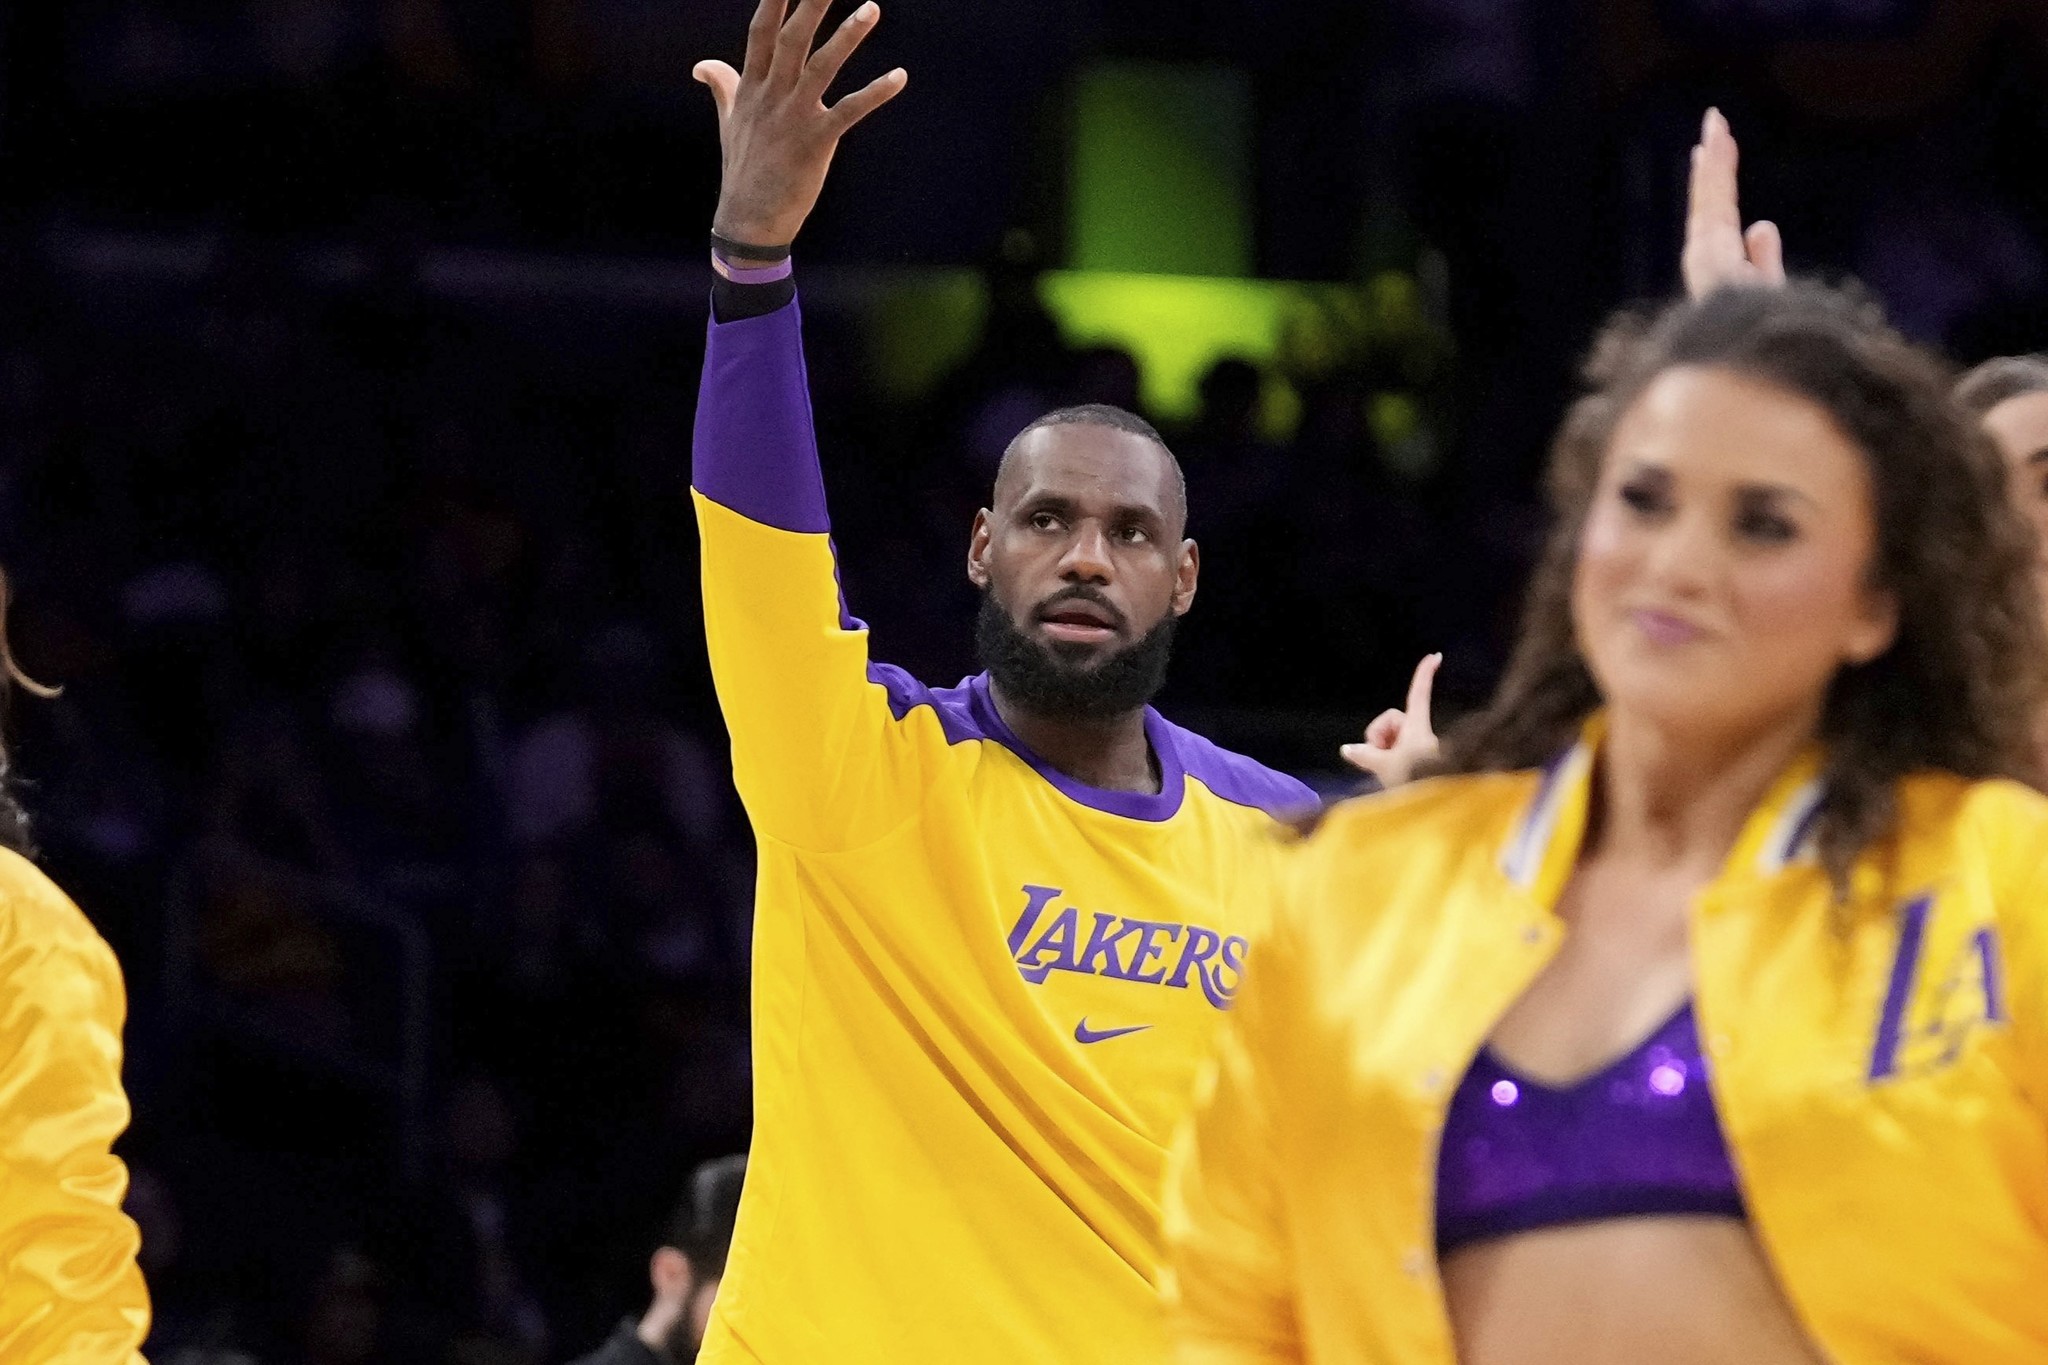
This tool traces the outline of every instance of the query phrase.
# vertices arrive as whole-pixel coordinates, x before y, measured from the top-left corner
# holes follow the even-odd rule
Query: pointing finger
[[[1707,149],[1702,158],[1710,178],[1710,197],[1708,206],[1719,226],[1740,229],[1739,192],[1739,145],[1725,116],[1716,108],[1709,108],[1703,123],[1703,146]]]
[[[1685,236],[1684,265],[1688,291],[1696,298],[1733,278],[1745,266],[1738,198],[1737,147],[1719,111],[1710,109],[1702,122],[1701,142],[1692,151]]]
[[[1425,656],[1418,664],[1412,677],[1405,708],[1408,719],[1423,733],[1433,733],[1431,707],[1434,681],[1442,660],[1443,655],[1439,652]]]
[[[1738,150],[1732,135],[1718,110],[1709,109],[1703,121],[1701,139],[1693,156],[1689,206],[1689,226],[1699,229],[1712,228],[1740,230],[1737,169]]]

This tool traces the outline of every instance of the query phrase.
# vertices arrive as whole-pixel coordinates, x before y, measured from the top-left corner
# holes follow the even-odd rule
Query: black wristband
[[[728,323],[766,315],[790,304],[795,299],[795,284],[792,278],[758,284],[741,284],[721,277],[714,280],[712,295],[712,312],[714,320],[720,323]]]
[[[763,246],[741,243],[725,237],[714,231],[710,233],[711,245],[716,252],[728,258],[736,257],[743,260],[773,263],[788,259],[792,250],[790,243],[776,246]]]

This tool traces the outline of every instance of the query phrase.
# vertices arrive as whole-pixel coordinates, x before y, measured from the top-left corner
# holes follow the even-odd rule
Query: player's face
[[[1983,427],[1993,438],[2005,460],[2012,501],[2036,529],[2040,557],[2036,560],[2044,576],[2048,576],[2048,392],[2024,394],[2007,400],[1992,408],[1983,419]]]
[[[1870,583],[1877,533],[1867,458],[1819,405],[1774,386],[1724,370],[1688,367],[1670,370],[1654,381],[1616,426],[1580,539],[1573,586],[1573,619],[1580,648],[1608,705],[1670,731],[1736,736],[1808,716],[1817,720],[1829,682],[1844,664],[1871,660],[1888,648],[1897,628],[1895,603]]]
[[[1156,445],[1139,435],[1101,426],[1078,424],[1038,428],[1023,439],[997,492],[994,507],[977,516],[969,562],[970,579],[989,592],[1020,633],[1066,663],[1085,669],[1146,638],[1167,616],[1180,616],[1193,604],[1197,566],[1196,547],[1184,537],[1173,467]]]

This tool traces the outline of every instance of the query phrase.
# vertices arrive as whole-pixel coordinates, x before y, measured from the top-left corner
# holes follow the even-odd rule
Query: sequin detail
[[[1643,1044],[1605,1068],[1568,1087],[1545,1086],[1511,1070],[1488,1048],[1481,1051],[1453,1097],[1443,1133],[1437,1188],[1437,1243],[1440,1256],[1473,1241],[1549,1226],[1647,1214],[1693,1213],[1745,1218],[1745,1210],[1731,1159],[1715,1112],[1692,1006],[1690,1001]]]

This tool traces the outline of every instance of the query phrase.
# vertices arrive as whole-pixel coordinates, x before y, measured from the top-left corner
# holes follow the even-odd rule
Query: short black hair
[[[1017,440],[1042,427],[1069,425],[1094,425],[1103,426],[1141,436],[1166,449],[1166,443],[1160,432],[1142,416],[1115,405],[1100,403],[1089,403],[1060,408],[1041,416],[1019,433]]]
[[[682,1251],[689,1259],[693,1274],[699,1279],[723,1276],[733,1234],[747,1162],[746,1155],[730,1155],[702,1163],[692,1174],[689,1185],[672,1216],[663,1245]]]
[[[997,470],[995,485],[1000,486],[1015,454],[1024,440],[1035,431],[1048,427],[1082,425],[1100,426],[1138,436],[1154,444],[1166,457],[1173,472],[1175,492],[1183,524],[1188,512],[1186,479],[1178,459],[1158,429],[1140,415],[1115,405],[1100,403],[1089,403],[1054,409],[1030,423],[1013,438],[1005,450]]]

